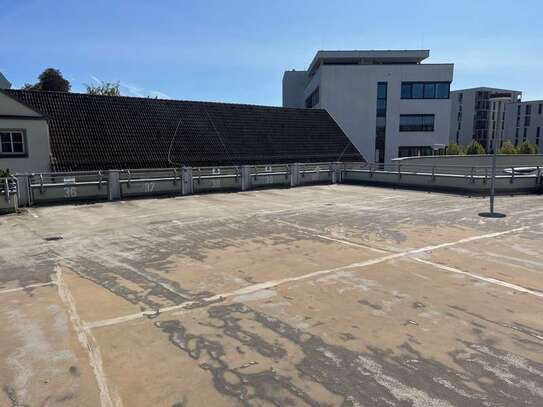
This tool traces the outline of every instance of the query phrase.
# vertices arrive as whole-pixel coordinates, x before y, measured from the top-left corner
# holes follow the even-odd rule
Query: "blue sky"
[[[0,70],[17,88],[26,82],[33,82],[45,67],[58,67],[70,81],[74,91],[84,91],[84,85],[96,79],[121,82],[123,95],[157,95],[170,98],[281,105],[281,80],[284,69],[305,69],[318,49],[397,49],[430,48],[430,62],[455,62],[454,88],[489,86],[523,90],[524,100],[543,99],[543,4],[542,0],[508,1],[500,0],[410,1],[234,0],[202,0],[198,1],[104,0],[0,0]]]

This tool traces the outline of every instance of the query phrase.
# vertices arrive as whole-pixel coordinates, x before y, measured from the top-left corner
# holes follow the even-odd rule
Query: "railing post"
[[[329,166],[331,174],[331,183],[334,184],[338,183],[338,163],[332,162],[334,163],[330,163]]]
[[[17,175],[18,185],[17,191],[19,206],[31,206],[31,198],[30,175]]]
[[[181,185],[181,192],[183,196],[192,194],[193,192],[193,172],[192,167],[183,167],[182,169],[181,180],[182,178]]]
[[[432,181],[436,182],[434,181],[436,180],[435,173],[435,166],[432,166]]]
[[[515,169],[515,167],[512,167],[510,182],[512,184],[514,183]]]
[[[398,174],[398,178],[401,179],[401,164],[398,164],[398,172],[397,170]]]
[[[250,173],[251,173],[251,166],[247,165],[243,165],[242,167],[241,165],[241,187],[242,191],[246,191],[251,189],[252,185]]]
[[[474,175],[474,167],[471,167],[471,183],[473,184],[475,182]]]
[[[291,163],[290,166],[290,174],[291,178],[290,181],[290,185],[291,187],[295,187],[299,185],[300,183],[300,167],[299,163]]]
[[[109,201],[113,201],[120,200],[121,198],[120,174],[119,170],[109,170],[108,175],[108,197]]]

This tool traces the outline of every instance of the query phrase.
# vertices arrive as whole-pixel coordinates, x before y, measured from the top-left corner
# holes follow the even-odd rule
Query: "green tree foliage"
[[[472,142],[467,146],[466,150],[466,154],[471,155],[479,155],[486,154],[486,152],[483,146],[476,140],[472,140]]]
[[[534,144],[529,143],[528,141],[524,141],[523,143],[518,146],[517,151],[518,149],[518,154],[537,154],[538,152],[538,146]]]
[[[92,95],[115,96],[120,96],[120,81],[114,82],[101,82],[101,83],[92,85],[90,84],[86,84],[86,89],[87,93]]]
[[[0,169],[0,178],[2,178],[9,177],[10,175],[10,170],[8,169]]]
[[[515,146],[513,145],[511,141],[507,140],[502,145],[502,146],[499,151],[499,154],[517,154],[517,150]]]
[[[449,155],[465,155],[465,151],[464,147],[456,143],[450,143],[448,147],[447,146],[446,154]]]
[[[38,82],[33,85],[27,82],[21,89],[28,90],[49,91],[66,92],[70,92],[71,86],[68,80],[63,77],[61,72],[57,69],[51,68],[47,68],[42,72],[38,78]]]

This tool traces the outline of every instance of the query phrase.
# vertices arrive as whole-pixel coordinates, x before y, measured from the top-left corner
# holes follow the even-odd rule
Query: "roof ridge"
[[[303,108],[266,105],[243,103],[222,102],[212,101],[202,101],[186,99],[170,99],[119,95],[121,96],[98,95],[94,95],[78,92],[66,92],[43,90],[6,89],[0,89],[0,91],[5,91],[8,93],[15,93],[22,94],[26,93],[37,94],[52,94],[66,96],[84,97],[102,99],[100,98],[115,99],[136,99],[148,101],[174,102],[192,103],[196,104],[209,105],[229,106],[250,107],[274,109],[300,111],[325,111],[325,109]]]

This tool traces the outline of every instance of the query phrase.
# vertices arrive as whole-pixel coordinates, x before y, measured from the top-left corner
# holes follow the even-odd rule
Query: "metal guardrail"
[[[398,187],[405,186],[418,186],[428,188],[459,189],[485,192],[490,182],[491,172],[489,167],[479,166],[433,165],[371,164],[356,162],[322,162],[318,163],[267,164],[235,166],[193,167],[150,169],[134,169],[78,172],[19,174],[11,182],[18,186],[15,193],[11,186],[6,196],[6,186],[0,188],[5,199],[17,194],[19,205],[55,202],[113,200],[131,197],[166,195],[186,195],[194,193],[230,190],[248,190],[264,187],[277,187],[306,185],[318,183],[356,182],[371,183],[380,183]],[[506,167],[499,167],[496,179],[503,191],[524,191],[542,188],[543,167],[537,167],[530,172],[524,168],[522,172]]]

